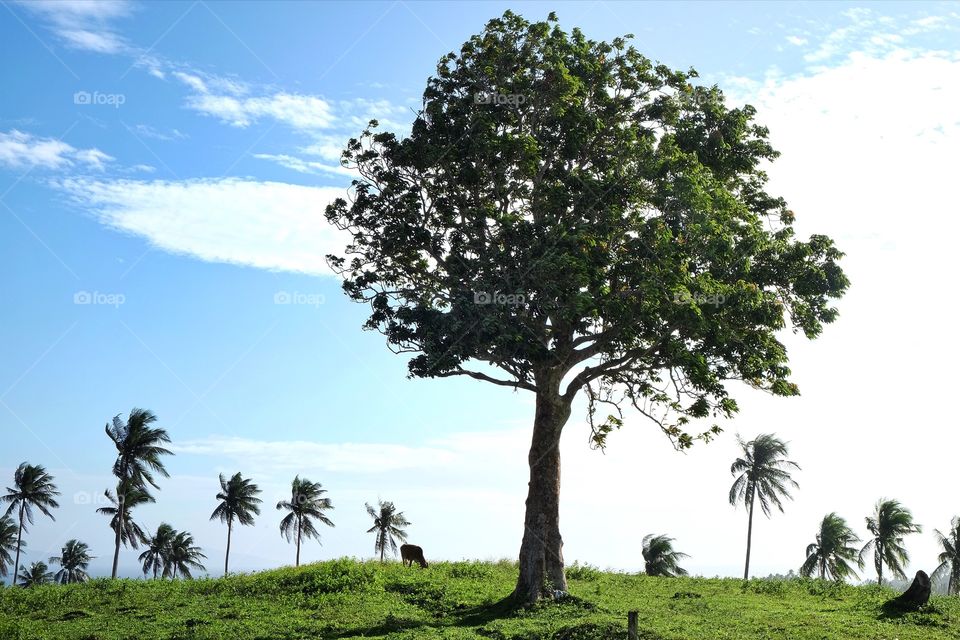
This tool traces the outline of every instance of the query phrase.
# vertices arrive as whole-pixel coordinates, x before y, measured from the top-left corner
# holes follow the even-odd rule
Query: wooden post
[[[639,640],[638,629],[638,611],[628,611],[628,640]]]

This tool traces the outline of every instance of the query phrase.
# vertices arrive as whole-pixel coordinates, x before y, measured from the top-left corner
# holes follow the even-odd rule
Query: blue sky
[[[5,2],[0,9],[0,267],[0,431],[0,478],[25,459],[53,470],[63,493],[57,522],[39,521],[30,533],[27,560],[45,558],[72,536],[89,542],[98,556],[95,572],[107,571],[112,535],[92,504],[110,483],[111,446],[101,428],[112,416],[140,405],[156,411],[178,450],[156,505],[142,509],[142,522],[153,529],[162,521],[193,531],[216,567],[224,545],[222,528],[207,521],[220,472],[242,471],[263,485],[266,510],[255,528],[239,532],[233,547],[236,569],[255,569],[291,562],[294,553],[280,537],[274,504],[297,472],[329,488],[338,526],[303,551],[308,560],[372,553],[363,502],[394,499],[414,524],[410,535],[434,557],[514,557],[519,545],[531,398],[470,380],[406,380],[405,360],[388,352],[380,335],[360,330],[366,309],[347,302],[322,258],[343,244],[322,218],[323,206],[350,183],[337,161],[339,148],[372,117],[402,132],[438,59],[509,7],[534,20],[555,9],[563,25],[602,40],[633,32],[640,51],[675,68],[697,67],[704,83],[719,83],[733,101],[755,103],[784,157],[771,168],[773,183],[798,210],[800,233],[829,232],[846,252],[854,287],[841,307],[843,319],[815,344],[789,339],[804,397],[782,402],[744,392],[743,413],[718,442],[683,456],[637,419],[613,437],[608,455],[588,451],[581,419],[572,420],[565,435],[564,518],[568,558],[631,570],[641,565],[635,541],[645,533],[668,531],[690,555],[695,573],[736,575],[744,517],[723,503],[736,431],[774,430],[791,440],[805,472],[796,506],[761,528],[754,564],[759,573],[795,569],[822,513],[836,509],[858,525],[879,496],[893,493],[942,530],[960,508],[937,504],[922,483],[884,472],[839,499],[834,488],[838,475],[940,462],[928,443],[952,438],[953,418],[929,405],[914,406],[913,385],[925,384],[930,398],[950,398],[949,365],[957,351],[950,315],[957,203],[950,187],[956,162],[960,65],[957,6],[944,3],[525,3],[447,3]],[[939,310],[906,339],[922,300]],[[879,436],[897,439],[899,452],[864,443]],[[136,576],[135,552],[122,553],[123,573]],[[784,539],[795,551],[786,561],[772,539]],[[676,494],[650,497],[648,486],[671,486]],[[703,517],[715,520],[722,534],[703,532]],[[914,553],[933,553],[926,533]],[[862,451],[853,460],[841,454],[845,445]],[[467,520],[476,521],[476,533],[461,532]]]

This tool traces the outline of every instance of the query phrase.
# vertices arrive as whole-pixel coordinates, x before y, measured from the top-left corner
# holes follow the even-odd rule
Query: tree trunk
[[[543,597],[553,598],[554,591],[567,591],[562,552],[563,543],[559,528],[559,499],[561,474],[559,445],[561,432],[570,415],[570,404],[559,396],[559,379],[554,377],[539,381],[532,441],[528,457],[530,472],[523,537],[519,558],[519,576],[513,597],[522,603],[533,604]]]
[[[383,563],[384,561],[385,545],[385,541],[382,542],[384,542],[380,547],[380,562]]]
[[[226,576],[228,572],[229,559],[231,542],[232,525],[232,521],[228,521],[228,533],[226,550],[225,559],[224,572],[224,576]]]
[[[301,536],[301,521],[298,515],[297,522],[297,531],[296,554],[296,562],[295,566],[299,567],[300,554]]]
[[[883,548],[882,544],[878,542],[875,546],[875,558],[876,556],[875,564],[878,574],[878,585],[882,585],[883,580],[882,576],[883,562]]]
[[[752,525],[754,509],[755,493],[752,493],[750,497],[750,502],[748,520],[748,529],[744,577],[744,581],[749,579],[749,571],[750,559],[752,544]]]
[[[118,571],[118,562],[121,545],[121,526],[119,522],[115,534],[115,549],[112,568],[112,579],[116,579]]]
[[[19,525],[17,543],[15,566],[12,581],[12,585],[16,586],[19,566],[20,553],[22,541],[22,535],[24,511],[24,504],[22,501],[19,511]]]

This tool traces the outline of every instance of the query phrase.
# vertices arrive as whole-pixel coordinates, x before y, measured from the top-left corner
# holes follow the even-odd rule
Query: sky
[[[385,3],[73,2],[0,2],[0,487],[8,485],[22,460],[48,467],[62,492],[55,522],[40,517],[27,535],[26,561],[45,560],[73,537],[92,546],[94,575],[109,574],[113,535],[99,514],[115,451],[102,428],[112,417],[142,406],[155,412],[174,442],[156,503],[136,512],[147,530],[165,522],[193,533],[217,576],[226,542],[225,526],[210,521],[220,474],[241,472],[263,488],[264,509],[255,525],[234,531],[230,568],[251,571],[293,563],[294,549],[280,535],[276,502],[287,497],[294,474],[322,483],[334,505],[334,527],[303,546],[302,561],[374,555],[364,503],[392,499],[412,523],[408,533],[430,559],[516,558],[521,538],[533,396],[465,378],[407,380],[405,357],[391,354],[380,334],[361,330],[367,308],[347,301],[323,257],[345,243],[323,218],[324,206],[346,189],[352,176],[338,165],[339,149],[372,118],[400,134],[409,127],[435,63],[508,8],[533,21],[555,10],[565,30],[578,26],[596,40],[633,32],[639,51],[676,69],[697,68],[702,84],[721,86],[731,105],[753,104],[781,157],[769,167],[772,191],[788,199],[801,237],[823,232],[837,240],[852,287],[839,305],[841,316],[816,342],[785,334],[800,397],[783,399],[736,387],[742,410],[717,440],[682,454],[637,415],[611,436],[606,454],[589,449],[582,402],[564,431],[561,521],[566,559],[627,571],[641,570],[640,540],[648,533],[669,533],[693,574],[735,576],[742,572],[747,515],[726,502],[737,439],[771,431],[788,441],[801,487],[783,513],[755,522],[752,570],[757,576],[797,570],[824,514],[836,510],[865,538],[864,520],[880,497],[897,498],[910,508],[925,531],[908,539],[911,572],[935,567],[934,527],[945,531],[960,509],[949,490],[959,438],[950,401],[956,394],[956,241],[960,218],[955,190],[960,142],[960,7],[947,3]],[[135,550],[121,552],[121,574],[140,576]]]

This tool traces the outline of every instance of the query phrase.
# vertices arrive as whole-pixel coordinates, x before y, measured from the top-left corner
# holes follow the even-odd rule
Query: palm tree
[[[858,555],[858,550],[854,545],[860,541],[844,519],[833,512],[824,517],[821,523],[819,532],[816,536],[816,542],[810,544],[806,550],[807,557],[800,570],[800,574],[805,577],[810,577],[814,572],[818,572],[821,579],[830,578],[839,582],[850,576],[858,577],[856,572],[848,563],[853,562],[862,568],[863,564]]]
[[[8,574],[9,566],[14,563],[12,553],[19,548],[18,541],[17,526],[13,519],[5,515],[0,518],[0,577],[6,577]]]
[[[176,579],[179,574],[188,579],[192,578],[191,569],[206,571],[205,567],[199,560],[207,558],[202,552],[200,547],[194,545],[194,539],[188,532],[182,531],[176,533],[170,545],[168,562],[164,565],[163,576]]]
[[[745,504],[749,512],[744,580],[749,579],[749,568],[752,543],[752,530],[755,499],[759,497],[762,510],[768,518],[771,514],[771,507],[775,506],[783,513],[782,498],[792,499],[789,487],[799,488],[798,484],[791,478],[788,469],[801,469],[796,463],[786,459],[788,452],[787,444],[772,434],[761,434],[748,443],[738,437],[738,443],[743,451],[743,457],[735,460],[731,467],[731,474],[737,477],[729,492],[729,502],[735,506],[739,503]]]
[[[893,575],[901,579],[906,579],[903,565],[910,561],[907,552],[903,545],[904,535],[921,532],[922,527],[914,523],[912,513],[895,500],[882,499],[877,503],[875,514],[866,518],[866,525],[873,538],[866,543],[860,553],[861,559],[872,550],[874,555],[874,564],[877,571],[878,585],[883,583],[883,565],[887,565]]]
[[[263,501],[256,497],[261,491],[251,480],[242,478],[239,471],[228,480],[221,473],[219,477],[221,490],[216,497],[220,502],[211,515],[210,520],[218,519],[228,524],[228,530],[224,569],[224,576],[228,573],[232,528],[234,520],[243,525],[254,525],[254,515],[260,515],[259,504]]]
[[[147,540],[146,549],[138,558],[142,565],[144,576],[152,573],[154,580],[169,561],[171,547],[177,532],[168,523],[161,523],[154,535]]]
[[[291,497],[290,501],[281,501],[277,503],[277,509],[290,511],[280,522],[280,532],[289,542],[294,539],[296,543],[296,562],[295,566],[299,566],[301,542],[303,537],[320,539],[320,534],[313,525],[312,517],[333,528],[334,524],[323,512],[334,508],[329,498],[321,497],[327,491],[323,489],[321,483],[313,483],[296,475],[292,483]]]
[[[42,562],[33,562],[28,569],[26,567],[21,570],[18,577],[20,586],[29,587],[50,583],[53,578],[53,574],[48,571],[48,565]]]
[[[51,557],[48,561],[52,564],[58,564],[62,567],[55,575],[54,580],[59,583],[64,584],[86,582],[89,578],[87,571],[89,563],[93,558],[89,553],[88,545],[75,539],[70,539],[62,549],[60,557]]]
[[[368,515],[374,520],[374,524],[367,532],[376,532],[375,545],[375,552],[379,551],[381,563],[384,561],[385,550],[389,547],[394,556],[397,552],[397,541],[406,542],[407,538],[404,527],[411,525],[402,512],[397,512],[393,503],[388,501],[379,501],[379,514],[370,504],[365,504]]]
[[[688,575],[687,571],[678,565],[678,561],[689,556],[684,553],[673,550],[674,539],[664,535],[649,534],[643,538],[642,547],[642,553],[645,563],[645,571],[647,575],[652,576],[672,577]]]
[[[163,455],[172,455],[171,451],[160,446],[171,441],[165,429],[152,426],[157,420],[156,415],[146,409],[132,408],[125,423],[121,420],[119,414],[113,418],[112,423],[105,426],[106,433],[117,449],[117,458],[114,464],[113,473],[119,480],[131,480],[137,485],[144,487],[148,484],[158,489],[152,473],[158,473],[164,477],[169,477],[161,459]]]
[[[14,577],[18,575],[20,554],[22,547],[22,534],[26,527],[24,519],[30,524],[34,523],[33,507],[35,507],[52,520],[56,519],[49,510],[59,506],[55,499],[59,494],[53,478],[42,465],[32,465],[22,462],[15,472],[13,488],[7,487],[8,494],[0,497],[0,501],[9,503],[5,515],[9,516],[15,508],[18,512],[19,523],[16,548],[16,559],[14,565]]]
[[[960,594],[960,517],[954,517],[951,521],[951,527],[947,535],[942,534],[939,530],[934,530],[936,536],[944,551],[939,555],[938,559],[941,563],[934,572],[934,577],[948,575],[948,595],[955,595]]]
[[[115,534],[115,549],[112,568],[112,579],[117,577],[119,554],[121,545],[137,549],[140,543],[145,543],[148,539],[140,525],[133,521],[132,516],[133,509],[144,504],[155,502],[154,498],[143,488],[135,484],[130,480],[122,480],[118,483],[116,497],[108,489],[104,495],[113,506],[98,508],[97,512],[111,517],[110,526]]]

